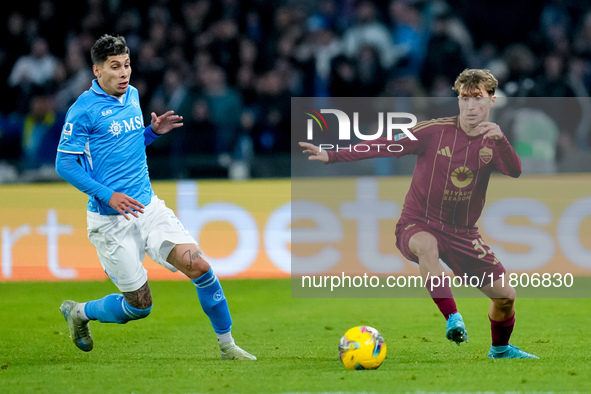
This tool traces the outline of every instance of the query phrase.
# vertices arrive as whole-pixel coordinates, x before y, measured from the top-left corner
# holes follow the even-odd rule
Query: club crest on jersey
[[[138,108],[140,107],[138,102],[135,98],[133,99],[132,100],[132,104],[136,109],[140,109]]]
[[[487,147],[482,147],[484,148],[480,149],[479,154],[480,159],[486,164],[487,164],[491,161],[493,154],[492,149],[491,149]]]
[[[123,130],[123,126],[117,121],[113,121],[110,126],[109,128],[109,132],[111,132],[114,136],[118,137],[121,133]]]

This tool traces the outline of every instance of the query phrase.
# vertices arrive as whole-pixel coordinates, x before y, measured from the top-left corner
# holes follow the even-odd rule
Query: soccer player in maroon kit
[[[478,289],[491,299],[488,315],[491,323],[492,343],[488,358],[539,358],[508,343],[515,321],[515,289],[500,277],[506,270],[480,236],[476,223],[482,212],[490,175],[495,169],[516,179],[521,173],[520,159],[497,124],[488,121],[490,109],[494,106],[498,82],[488,70],[467,69],[457,77],[453,89],[458,93],[459,116],[438,119],[417,123],[411,130],[418,140],[413,140],[400,133],[396,142],[404,148],[399,152],[390,152],[384,148],[394,142],[385,138],[367,141],[360,153],[353,149],[335,151],[322,149],[310,143],[299,142],[310,159],[326,163],[347,162],[373,158],[417,154],[417,161],[409,191],[406,196],[401,215],[396,227],[396,246],[408,260],[417,262],[428,291],[446,320],[446,338],[459,344],[469,339],[461,314],[457,310],[449,281],[440,276],[445,271],[439,259],[446,263],[457,276],[486,278]],[[372,148],[365,153],[367,144]]]

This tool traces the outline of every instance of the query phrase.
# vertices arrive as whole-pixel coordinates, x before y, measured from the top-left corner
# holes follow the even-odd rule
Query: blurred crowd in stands
[[[146,121],[152,111],[160,114],[170,109],[184,116],[184,127],[156,141],[148,150],[150,170],[154,178],[290,176],[290,102],[292,96],[401,97],[410,96],[443,97],[454,96],[450,86],[464,68],[489,68],[500,81],[500,96],[571,97],[588,98],[591,91],[591,3],[571,0],[540,1],[536,0],[316,0],[93,0],[79,1],[55,0],[21,1],[4,4],[0,56],[0,181],[47,179],[53,175],[53,160],[66,110],[93,80],[89,52],[95,40],[105,33],[124,35],[131,50],[132,70],[131,84],[138,88]],[[572,149],[589,150],[589,132],[577,135],[567,130],[558,130],[555,157]]]

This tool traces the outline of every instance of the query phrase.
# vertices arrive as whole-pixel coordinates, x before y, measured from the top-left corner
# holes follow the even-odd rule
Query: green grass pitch
[[[443,319],[430,299],[291,299],[289,280],[224,280],[223,284],[234,320],[233,334],[238,344],[259,357],[255,362],[221,360],[214,333],[200,308],[194,286],[189,282],[151,282],[155,308],[149,318],[124,325],[90,323],[96,347],[89,353],[80,352],[69,339],[66,325],[58,309],[62,301],[69,298],[80,301],[101,297],[117,290],[110,282],[0,283],[0,393],[227,393],[365,392],[591,392],[591,299],[518,299],[516,328],[511,343],[539,356],[541,360],[487,360],[490,337],[487,299],[479,298],[456,300],[467,324],[470,342],[459,347],[445,340]],[[358,324],[372,325],[382,333],[388,346],[388,357],[377,371],[347,371],[337,357],[338,340],[347,329]]]

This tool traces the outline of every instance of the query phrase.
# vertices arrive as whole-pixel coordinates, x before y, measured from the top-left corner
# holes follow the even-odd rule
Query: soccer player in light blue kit
[[[182,117],[169,111],[162,115],[151,114],[151,126],[144,127],[137,89],[129,85],[131,71],[129,50],[123,37],[104,35],[97,40],[91,51],[95,79],[90,89],[82,94],[68,111],[60,140],[56,161],[56,170],[61,177],[89,196],[87,208],[88,238],[96,248],[101,266],[123,294],[111,294],[101,299],[80,303],[69,300],[63,302],[60,309],[69,326],[72,340],[79,349],[88,352],[94,347],[89,328],[89,320],[97,320],[102,323],[123,323],[147,317],[152,309],[152,298],[145,269],[142,264],[146,252],[155,261],[172,271],[180,270],[195,284],[199,300],[217,335],[222,358],[252,360],[257,358],[236,345],[231,334],[232,322],[227,302],[222,288],[194,238],[188,233],[172,211],[153,192],[148,174],[145,147],[161,135],[182,126]]]

